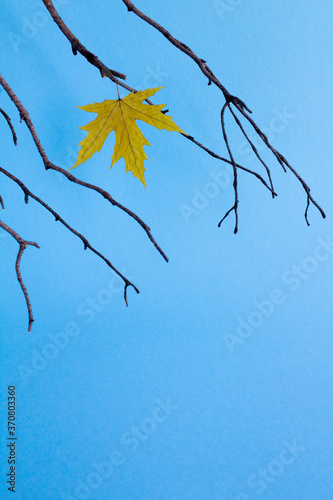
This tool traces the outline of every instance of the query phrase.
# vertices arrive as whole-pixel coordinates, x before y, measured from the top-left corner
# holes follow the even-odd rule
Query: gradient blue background
[[[126,175],[122,160],[109,171],[114,138],[109,136],[101,153],[75,170],[76,176],[101,186],[144,219],[171,260],[167,265],[135,222],[97,194],[71,184],[55,172],[46,172],[29,134],[4,90],[0,94],[0,106],[10,114],[18,134],[18,148],[13,148],[7,124],[1,119],[1,164],[23,180],[34,193],[42,197],[136,283],[142,293],[138,296],[129,289],[129,308],[124,305],[120,283],[110,270],[33,200],[26,206],[19,188],[2,175],[0,191],[6,206],[1,218],[25,238],[39,242],[41,249],[28,248],[22,260],[22,272],[31,298],[36,322],[28,336],[26,306],[14,272],[17,244],[9,235],[0,234],[1,270],[0,304],[1,324],[1,498],[13,498],[6,488],[6,386],[17,386],[18,463],[16,499],[212,500],[283,499],[328,500],[333,497],[332,464],[332,253],[323,261],[313,260],[319,239],[333,238],[331,109],[332,75],[332,7],[330,1],[276,1],[202,2],[137,0],[136,5],[157,20],[205,59],[230,92],[244,99],[276,146],[303,176],[329,217],[324,221],[312,206],[309,229],[304,222],[305,194],[298,182],[268,155],[278,196],[274,202],[261,184],[246,174],[239,174],[239,235],[234,236],[232,216],[218,230],[217,223],[234,202],[230,169],[178,135],[141,126],[153,148],[146,148],[149,160],[146,164],[147,192],[131,174]],[[73,164],[83,132],[77,128],[89,121],[89,116],[74,106],[117,97],[115,86],[79,55],[73,58],[70,46],[40,2],[6,2],[2,7],[1,32],[1,71],[29,111],[50,160],[68,169]],[[59,0],[59,13],[78,38],[105,63],[127,75],[129,85],[138,88],[165,86],[155,97],[155,102],[167,103],[171,115],[184,130],[220,154],[227,155],[220,129],[221,92],[208,84],[194,63],[146,24],[128,12],[121,1],[90,2]],[[226,334],[235,335],[240,319],[247,322],[259,302],[268,300],[279,289],[284,299],[232,350]],[[217,172],[225,172],[229,180],[193,215],[184,218],[183,205],[191,206],[198,191],[203,194]],[[228,119],[230,139],[238,160],[251,167],[256,165],[235,125]],[[96,465],[109,460],[115,450],[123,458],[106,479],[96,475]],[[168,398],[173,407],[164,422],[151,422],[158,403]],[[76,333],[62,349],[54,347],[54,336],[73,326]],[[284,466],[279,458],[287,443],[301,447]],[[134,427],[153,430],[134,445],[127,442]],[[276,131],[272,125],[278,112],[289,115]],[[261,471],[270,471],[260,488],[256,482]],[[296,282],[294,266],[301,266],[303,274]],[[94,299],[98,312],[87,304]]]

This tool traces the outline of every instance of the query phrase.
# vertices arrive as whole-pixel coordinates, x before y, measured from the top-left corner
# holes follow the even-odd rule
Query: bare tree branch
[[[207,65],[205,60],[200,58],[186,45],[175,38],[162,26],[135,7],[133,3],[129,0],[122,0],[127,7],[128,11],[135,13],[137,16],[153,27],[157,30],[171,43],[178,49],[194,60],[194,61],[199,67],[203,74],[208,78],[208,82],[211,83],[213,82],[223,93],[225,97],[233,97],[215,76]],[[244,107],[246,105],[243,103]]]
[[[3,200],[1,194],[0,196],[0,204],[2,208],[2,210],[5,210],[5,208]]]
[[[270,187],[262,177],[262,176],[255,171],[249,169],[235,162],[235,166],[239,169],[244,171],[254,176],[259,179],[262,184],[272,193],[272,197],[278,196],[277,195],[277,193],[273,190],[273,186]],[[183,134],[182,135],[195,144],[205,151],[211,156],[231,165],[233,165],[232,161],[218,155],[201,144],[197,141],[191,136],[187,136]]]
[[[136,292],[140,293],[137,287],[120,272],[119,272],[105,256],[95,249],[83,235],[74,229],[54,210],[42,200],[31,192],[24,184],[24,183],[17,178],[6,170],[0,167],[0,172],[2,173],[15,182],[22,190],[24,194],[25,199],[25,203],[28,203],[30,197],[36,201],[41,205],[55,217],[55,220],[60,222],[71,232],[79,238],[83,242],[85,251],[87,248],[89,249],[103,260],[124,282],[124,298],[127,306],[128,306],[127,295],[127,287],[133,287]]]
[[[249,122],[260,137],[269,149],[271,150],[275,157],[282,167],[284,171],[286,171],[286,167],[292,172],[301,184],[306,193],[307,197],[307,205],[305,211],[305,219],[308,226],[310,225],[307,216],[310,202],[317,208],[323,218],[326,218],[326,214],[316,201],[314,199],[310,193],[310,188],[303,179],[298,173],[289,163],[284,156],[275,149],[269,142],[267,138],[254,121],[244,110],[239,110],[243,115]]]
[[[15,130],[13,126],[10,118],[6,112],[1,108],[0,107],[0,112],[4,117],[5,118],[10,129],[12,133],[13,140],[15,147],[17,144],[17,138]]]
[[[28,311],[29,321],[28,328],[28,332],[32,331],[31,330],[32,324],[34,320],[30,300],[26,287],[23,281],[20,269],[20,265],[21,259],[25,249],[29,246],[35,246],[36,248],[40,248],[38,244],[31,241],[27,241],[22,238],[11,228],[6,224],[0,220],[0,227],[6,231],[18,242],[20,247],[18,252],[15,266],[17,278],[19,282],[24,295]]]
[[[305,220],[309,226],[307,215],[310,202],[318,209],[322,217],[326,217],[325,212],[313,198],[310,193],[310,188],[296,171],[279,152],[275,150],[261,130],[248,113],[252,113],[251,111],[242,100],[235,96],[231,95],[218,79],[207,65],[205,60],[198,57],[189,47],[172,36],[165,28],[143,13],[129,0],[122,0],[127,7],[128,11],[135,13],[140,18],[160,32],[171,43],[178,49],[194,60],[199,67],[201,71],[208,79],[208,83],[209,85],[213,83],[221,90],[228,104],[233,104],[236,108],[252,126],[256,132],[266,145],[272,152],[284,170],[286,170],[285,166],[294,174],[301,184],[307,195],[307,204],[305,212]]]
[[[98,57],[91,52],[87,50],[68,28],[59,15],[53,4],[52,0],[43,0],[43,2],[55,22],[71,44],[73,53],[75,56],[78,52],[85,57],[88,62],[98,68],[100,72],[102,77],[107,77],[114,81],[115,81],[115,76],[126,81],[126,75],[114,70],[110,69],[99,60]]]
[[[51,169],[61,173],[67,177],[67,179],[74,183],[95,191],[102,195],[106,199],[114,206],[116,206],[122,210],[135,220],[144,230],[152,243],[166,261],[168,262],[168,258],[164,252],[155,240],[148,225],[139,217],[135,213],[118,202],[106,191],[99,187],[90,183],[85,182],[77,178],[66,170],[53,164],[49,159],[41,143],[28,112],[4,78],[0,74],[0,85],[2,86],[16,106],[20,114],[21,120],[25,122],[30,132],[41,157],[44,163],[46,170]]]
[[[62,32],[72,45],[73,54],[76,55],[78,51],[85,57],[87,61],[98,69],[102,77],[107,77],[115,83],[128,91],[136,93],[137,91],[122,81],[126,79],[126,75],[110,69],[103,63],[82,44],[69,29],[59,15],[52,1],[50,0],[42,0],[45,6],[49,12],[52,18]],[[147,103],[154,105],[154,103],[148,99],[145,99]]]

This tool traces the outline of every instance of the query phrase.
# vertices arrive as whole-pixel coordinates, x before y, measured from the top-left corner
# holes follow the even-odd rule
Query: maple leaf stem
[[[114,82],[116,83],[118,97],[119,101],[121,99],[120,96],[119,87],[118,82]]]

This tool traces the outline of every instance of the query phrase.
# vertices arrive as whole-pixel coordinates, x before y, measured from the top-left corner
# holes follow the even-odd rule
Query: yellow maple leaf
[[[99,114],[93,121],[80,128],[88,132],[87,136],[80,142],[81,148],[76,162],[73,168],[91,158],[94,153],[100,151],[108,135],[114,130],[116,137],[116,141],[113,153],[111,168],[120,158],[124,158],[126,166],[126,172],[130,171],[146,186],[144,175],[145,170],[143,162],[147,157],[143,149],[144,145],[151,145],[142,134],[135,120],[140,120],[159,129],[184,133],[169,116],[163,113],[164,104],[154,105],[145,104],[141,102],[154,94],[163,87],[159,87],[129,94],[122,99],[114,100],[106,100],[101,103],[90,104],[79,108],[86,111]]]

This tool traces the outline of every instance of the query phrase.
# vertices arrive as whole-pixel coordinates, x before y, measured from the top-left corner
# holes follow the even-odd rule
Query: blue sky
[[[2,175],[0,187],[6,208],[1,219],[25,238],[40,243],[40,249],[28,248],[22,259],[22,273],[30,294],[35,320],[31,334],[27,334],[27,310],[14,272],[17,244],[9,235],[0,234],[1,270],[0,305],[1,327],[1,436],[7,437],[7,386],[17,387],[17,499],[179,500],[332,499],[333,489],[330,464],[332,457],[332,273],[333,269],[331,97],[332,81],[332,7],[328,1],[284,2],[237,1],[183,2],[136,1],[136,5],[159,22],[203,58],[230,92],[242,98],[253,111],[255,120],[311,187],[311,192],[328,214],[324,221],[312,206],[309,213],[310,228],[304,223],[305,193],[291,173],[285,174],[270,154],[260,149],[270,164],[277,196],[273,201],[263,186],[243,172],[239,174],[239,234],[234,236],[232,216],[218,229],[217,224],[233,202],[231,169],[177,134],[141,126],[152,147],[147,147],[146,175],[147,192],[120,161],[110,170],[114,138],[111,133],[101,152],[73,171],[76,176],[101,186],[145,220],[171,261],[166,264],[136,222],[96,194],[71,184],[54,171],[46,172],[28,131],[4,91],[0,92],[0,106],[11,116],[18,135],[18,147],[12,147],[10,133],[3,119],[0,123],[2,142],[1,166],[18,176],[37,195],[45,200],[139,287],[140,296],[129,290],[129,307],[125,308],[120,280],[92,252],[84,251],[80,242],[32,200],[26,206],[19,188]],[[0,38],[1,72],[28,110],[50,160],[66,169],[73,166],[84,132],[79,129],[91,117],[75,106],[117,98],[116,87],[80,56],[73,57],[69,44],[38,0],[24,6],[14,1],[3,6]],[[63,19],[80,40],[107,65],[127,75],[128,84],[138,89],[163,86],[153,102],[166,103],[172,117],[182,129],[221,155],[227,156],[220,128],[221,93],[208,83],[195,64],[126,8],[121,1],[89,3],[72,0],[59,0],[56,4]],[[231,119],[226,121],[235,157],[246,166],[260,170]],[[1,445],[1,498],[11,498],[6,482],[8,450]]]

